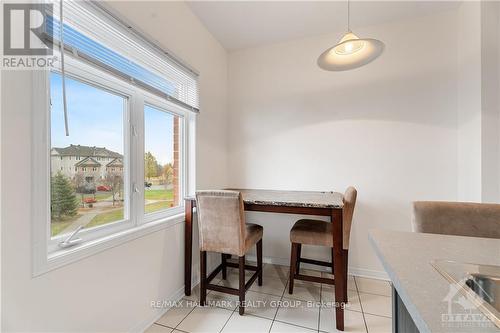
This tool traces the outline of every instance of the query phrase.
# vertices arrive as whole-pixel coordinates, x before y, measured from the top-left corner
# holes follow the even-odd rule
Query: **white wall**
[[[315,62],[319,54],[338,40],[342,32],[234,52],[229,55],[230,146],[229,157],[231,186],[240,187],[306,190],[342,190],[353,184],[359,191],[351,239],[350,268],[354,273],[384,276],[367,238],[369,229],[374,227],[410,231],[411,201],[416,200],[457,200],[457,10],[449,12],[387,24],[354,29],[359,35],[379,38],[387,44],[385,54],[370,65],[349,72],[327,72],[318,68]],[[297,217],[257,213],[249,215],[249,219],[264,225],[264,255],[277,261],[288,262],[290,248],[288,232]],[[327,250],[315,249],[317,255],[327,256]]]
[[[150,323],[156,313],[150,307],[151,300],[165,300],[183,288],[183,228],[182,224],[140,238],[35,278],[32,277],[31,234],[32,224],[42,221],[31,221],[30,212],[32,201],[29,196],[31,185],[30,175],[31,149],[30,125],[33,112],[42,112],[37,108],[32,109],[30,98],[32,77],[30,72],[3,72],[2,77],[1,179],[2,185],[2,274],[1,278],[2,300],[2,331],[99,332],[129,331]],[[197,179],[200,187],[221,187],[227,184],[226,105],[227,67],[225,51],[184,4],[162,2],[140,3],[112,3],[114,8],[200,72],[201,108],[197,132]]]
[[[499,177],[500,147],[500,129],[498,125],[500,117],[499,98],[500,93],[499,76],[500,55],[499,50],[499,12],[500,4],[497,2],[486,1],[481,3],[481,95],[482,133],[481,137],[482,141],[482,202],[499,202],[500,196],[499,187],[500,181]]]
[[[499,115],[498,120],[498,127],[500,133],[500,92],[500,77],[500,22],[500,4],[497,3],[496,8],[497,30],[497,36],[496,34],[497,39],[496,43],[497,55],[497,78],[496,82],[498,86],[497,87],[496,101],[497,105],[498,115]],[[497,202],[500,202],[500,167],[497,169],[498,185],[498,195]],[[500,134],[498,138],[499,142],[498,141],[499,152],[498,157],[499,159],[497,163],[500,166]]]
[[[482,125],[481,108],[481,5],[477,2],[463,2],[458,11],[458,18],[459,22],[457,31],[458,47],[458,113],[458,199],[462,201],[481,201],[482,193],[481,164],[481,129]]]
[[[460,201],[499,202],[500,198],[499,184],[500,149],[499,118],[500,111],[499,104],[499,54],[499,3],[487,1],[483,2],[464,2],[459,9],[458,40],[458,184],[458,197]]]

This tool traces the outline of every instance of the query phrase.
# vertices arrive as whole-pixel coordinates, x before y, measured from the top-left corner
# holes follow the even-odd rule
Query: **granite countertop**
[[[298,207],[321,208],[343,208],[343,194],[338,192],[303,191],[284,191],[272,190],[250,189],[227,189],[241,192],[244,200],[245,204],[264,205]],[[185,199],[194,199],[194,197],[188,197]]]
[[[394,286],[413,319],[420,332],[500,332],[500,330],[488,319],[481,327],[461,324],[450,324],[442,319],[442,315],[447,315],[450,307],[453,314],[482,314],[468,299],[452,293],[452,289],[449,282],[436,270],[429,263],[434,260],[449,260],[467,263],[473,263],[491,265],[500,265],[500,240],[483,238],[454,236],[381,230],[372,230],[369,237],[377,255],[381,261]],[[453,300],[449,304],[450,294]]]

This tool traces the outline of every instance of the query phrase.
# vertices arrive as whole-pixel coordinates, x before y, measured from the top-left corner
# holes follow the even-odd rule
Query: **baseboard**
[[[349,274],[356,276],[389,281],[389,277],[385,271],[372,270],[350,266],[348,269]],[[267,257],[263,257],[263,262],[271,264],[285,266],[290,266],[289,258]],[[301,267],[307,269],[322,270],[320,271],[330,272],[329,268],[309,264],[305,263],[301,263]],[[248,255],[247,258],[252,261],[256,261],[256,255]]]
[[[368,278],[375,279],[390,281],[388,274],[384,271],[373,270],[355,267],[349,267],[349,274],[354,275],[352,276],[364,277]]]

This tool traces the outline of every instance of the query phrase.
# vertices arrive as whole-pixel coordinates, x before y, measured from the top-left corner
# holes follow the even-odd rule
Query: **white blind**
[[[70,50],[70,54],[74,55],[112,72],[120,77],[182,106],[197,112],[199,108],[198,75],[193,71],[146,39],[131,27],[129,27],[95,3],[86,1],[63,1],[63,34],[65,49]],[[47,13],[46,30],[48,37],[57,43],[60,39],[61,19],[58,14],[60,3],[54,2],[52,13]]]

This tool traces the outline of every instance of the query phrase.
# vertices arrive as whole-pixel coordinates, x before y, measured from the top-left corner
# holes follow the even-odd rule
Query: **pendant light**
[[[367,64],[374,60],[381,55],[385,47],[384,43],[378,40],[369,38],[360,38],[350,31],[350,4],[349,0],[347,2],[347,32],[341,39],[339,43],[323,52],[317,60],[318,66],[325,70],[332,71],[342,71],[357,68]]]

